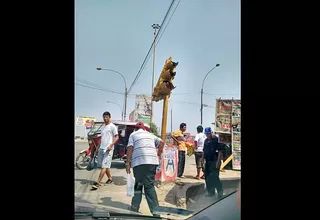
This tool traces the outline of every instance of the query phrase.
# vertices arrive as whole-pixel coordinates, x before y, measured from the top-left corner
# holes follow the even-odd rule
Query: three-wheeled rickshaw
[[[76,167],[81,170],[86,169],[90,162],[92,157],[96,157],[101,141],[101,129],[105,122],[94,122],[94,123],[91,129],[88,133],[87,136],[89,147],[88,149],[82,150],[76,158]],[[116,125],[118,132],[119,138],[118,142],[114,145],[113,159],[119,159],[126,162],[126,149],[128,142],[129,136],[134,130],[136,122],[119,121],[111,121]],[[148,124],[144,123],[147,130],[150,131],[150,127]]]

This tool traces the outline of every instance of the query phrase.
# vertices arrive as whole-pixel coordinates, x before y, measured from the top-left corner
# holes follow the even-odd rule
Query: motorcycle
[[[101,135],[99,131],[97,132],[96,132],[92,130],[88,133],[88,140],[89,148],[80,152],[76,158],[76,167],[81,170],[82,170],[86,169],[92,159],[96,159],[97,155],[97,149],[99,148],[101,141]]]

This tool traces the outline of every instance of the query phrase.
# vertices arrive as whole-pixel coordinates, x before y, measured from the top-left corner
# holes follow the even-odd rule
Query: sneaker
[[[113,184],[114,183],[112,179],[108,179],[105,184]]]
[[[139,210],[131,206],[129,206],[128,209],[129,211],[136,212],[141,214],[143,213],[139,212]]]
[[[101,185],[102,184],[96,182],[90,186],[94,189],[98,189]]]

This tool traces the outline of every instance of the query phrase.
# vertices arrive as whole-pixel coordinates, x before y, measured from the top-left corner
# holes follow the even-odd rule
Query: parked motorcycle
[[[97,155],[97,150],[100,145],[101,140],[101,136],[99,132],[89,132],[88,136],[88,140],[89,148],[85,150],[82,150],[76,158],[76,167],[81,170],[82,170],[86,169],[92,159],[92,157],[96,157]]]

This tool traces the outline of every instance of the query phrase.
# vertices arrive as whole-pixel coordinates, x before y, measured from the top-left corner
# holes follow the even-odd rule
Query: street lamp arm
[[[220,66],[220,64],[216,64],[210,71],[208,71],[203,80],[201,90],[201,101],[200,99],[201,103],[200,107],[201,117],[201,124],[202,126],[203,118],[203,106],[204,108],[203,99],[203,89],[204,83],[206,78],[212,70],[219,66]],[[206,106],[208,106],[207,104]]]
[[[216,64],[216,66],[211,69],[205,76],[202,83],[202,87],[201,87],[203,91],[203,89],[204,83],[206,78],[212,70],[213,70],[217,67],[221,65],[220,64]]]
[[[112,101],[105,101],[108,103],[112,103],[118,106],[119,106],[119,107],[121,111],[122,120],[123,120],[124,114],[123,108],[117,103]]]
[[[123,110],[123,109],[120,104],[117,103],[112,101],[107,101],[107,103],[112,103],[118,105],[121,110],[122,112]]]
[[[118,74],[122,77],[125,84],[125,88],[127,88],[127,84],[124,76],[122,76],[124,75],[119,72],[111,69],[99,68],[97,68],[97,70],[104,70],[114,72]]]

